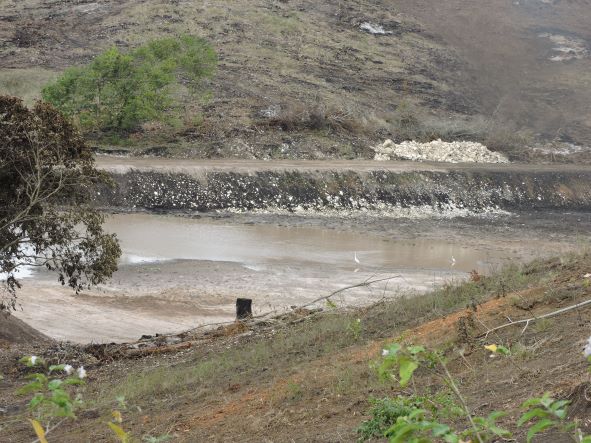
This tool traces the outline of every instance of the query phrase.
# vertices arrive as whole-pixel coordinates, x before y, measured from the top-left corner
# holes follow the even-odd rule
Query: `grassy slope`
[[[322,156],[319,151],[349,154],[361,150],[369,138],[362,132],[333,137],[325,131],[305,131],[283,136],[257,127],[268,123],[258,115],[263,110],[277,105],[288,119],[297,119],[301,113],[318,109],[351,119],[378,118],[393,111],[401,100],[447,105],[451,96],[461,101],[451,84],[433,68],[436,62],[454,65],[458,62],[438,43],[421,33],[412,21],[402,20],[394,9],[375,2],[355,0],[346,4],[338,1],[321,2],[229,1],[189,2],[139,1],[88,3],[79,1],[73,8],[70,2],[41,2],[29,0],[13,4],[5,10],[0,38],[6,42],[1,56],[3,76],[12,78],[1,89],[31,97],[39,85],[15,85],[10,69],[27,69],[38,77],[87,60],[99,51],[112,45],[133,46],[162,35],[186,32],[204,36],[212,42],[220,56],[219,71],[212,87],[215,94],[205,113],[206,120],[196,135],[188,134],[186,142],[208,152],[194,154],[215,155],[218,149],[227,155],[249,155],[249,151],[268,153],[282,143],[298,145],[287,149],[296,150],[300,156]],[[387,24],[396,34],[377,38],[359,30],[359,24],[365,20]],[[301,146],[296,142],[303,138],[307,142]],[[170,141],[164,136],[160,141]]]
[[[542,18],[533,15],[526,9],[489,2],[484,5],[458,0],[452,2],[364,0],[314,2],[307,0],[277,1],[266,0],[197,2],[193,1],[54,1],[25,0],[3,4],[0,31],[0,91],[21,95],[30,100],[37,94],[42,83],[66,67],[86,62],[98,52],[114,44],[126,48],[158,36],[187,32],[207,37],[220,54],[219,72],[211,87],[215,95],[203,111],[204,123],[179,135],[152,124],[143,135],[132,140],[139,145],[172,145],[171,154],[201,156],[281,157],[368,156],[367,146],[387,137],[406,137],[407,128],[400,124],[401,102],[413,107],[421,121],[436,121],[425,136],[469,134],[472,138],[486,138],[491,145],[506,147],[519,141],[497,127],[494,119],[515,121],[539,133],[541,124],[553,138],[558,128],[584,143],[590,124],[581,107],[588,102],[588,60],[556,65],[543,60],[546,48],[534,38],[536,24],[570,28],[584,36],[589,10],[574,4],[565,9],[562,1]],[[375,37],[361,31],[358,26],[365,21],[381,24],[393,34]],[[279,115],[276,122],[261,116],[261,110],[276,109]],[[324,117],[318,129],[309,117],[310,113]],[[467,116],[483,115],[482,121],[466,123]],[[532,72],[531,81],[523,79],[523,72]],[[569,90],[567,96],[555,92]],[[511,98],[519,97],[519,107]]]
[[[588,334],[590,308],[531,325],[522,335],[521,328],[509,328],[487,340],[477,338],[483,331],[482,324],[492,327],[506,322],[506,316],[516,319],[538,315],[590,298],[591,286],[581,276],[591,268],[591,255],[508,269],[496,276],[456,286],[450,286],[430,294],[381,304],[354,312],[339,312],[300,316],[295,313],[284,322],[260,325],[249,331],[234,327],[222,328],[206,337],[190,350],[136,360],[122,359],[91,366],[89,383],[84,394],[90,409],[76,423],[62,427],[53,437],[59,441],[100,441],[110,441],[111,437],[105,425],[118,395],[124,395],[128,403],[123,426],[137,436],[170,433],[176,441],[351,441],[355,440],[355,430],[368,411],[368,398],[396,395],[394,386],[381,383],[370,366],[386,342],[397,340],[425,344],[445,350],[452,370],[473,409],[483,416],[494,409],[507,409],[514,415],[519,403],[529,396],[549,391],[557,396],[570,397],[578,403],[573,414],[585,416],[588,406],[579,398],[576,390],[588,377],[580,349]],[[6,441],[25,441],[32,433],[18,413],[7,420]],[[23,406],[24,399],[14,400],[9,393],[23,382],[22,376],[6,368],[13,364],[7,358],[3,372],[9,375],[0,395],[2,401]],[[448,398],[447,390],[428,374],[419,372],[418,390],[435,398]],[[504,344],[514,350],[512,365],[500,360],[490,360],[482,346],[490,341]],[[470,309],[449,314],[468,305],[479,305],[475,313]],[[351,325],[361,319],[361,329],[357,335]]]

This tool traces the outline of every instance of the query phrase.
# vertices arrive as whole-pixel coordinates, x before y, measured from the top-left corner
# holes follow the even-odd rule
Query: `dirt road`
[[[132,169],[143,171],[198,173],[209,171],[223,172],[254,173],[261,171],[350,171],[363,172],[381,170],[396,172],[427,171],[441,172],[452,171],[543,172],[589,172],[589,165],[566,164],[522,164],[518,163],[506,164],[456,164],[429,162],[395,161],[353,160],[276,160],[269,161],[259,160],[225,159],[208,160],[192,159],[143,158],[123,157],[101,155],[97,157],[97,167],[111,172],[124,173]]]

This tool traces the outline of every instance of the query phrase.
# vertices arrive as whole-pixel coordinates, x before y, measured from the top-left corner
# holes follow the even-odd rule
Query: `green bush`
[[[369,399],[371,406],[370,414],[371,418],[361,424],[357,430],[360,442],[364,442],[373,438],[383,438],[387,430],[396,423],[398,417],[408,416],[411,412],[422,404],[421,401],[413,398],[397,397],[398,398]]]
[[[88,65],[81,67],[73,67],[66,70],[60,78],[44,87],[42,91],[43,99],[51,103],[64,113],[77,119],[82,129],[121,133],[132,130],[145,122],[158,120],[170,122],[178,113],[180,106],[175,99],[182,91],[186,91],[192,99],[203,97],[202,84],[204,79],[211,77],[215,70],[217,59],[215,52],[207,42],[197,37],[185,35],[178,38],[165,38],[152,41],[127,53],[123,53],[118,48],[113,47],[100,54]]]

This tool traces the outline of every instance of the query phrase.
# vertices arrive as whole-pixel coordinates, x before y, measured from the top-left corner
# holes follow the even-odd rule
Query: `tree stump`
[[[252,316],[252,299],[240,298],[236,298],[236,316],[237,320],[241,320],[253,317]]]

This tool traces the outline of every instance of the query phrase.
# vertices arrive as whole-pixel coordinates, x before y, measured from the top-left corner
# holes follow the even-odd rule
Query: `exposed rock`
[[[378,24],[371,23],[367,22],[363,22],[360,26],[361,31],[362,30],[373,35],[383,35],[392,34],[392,32],[388,31],[385,30],[384,27]]]

